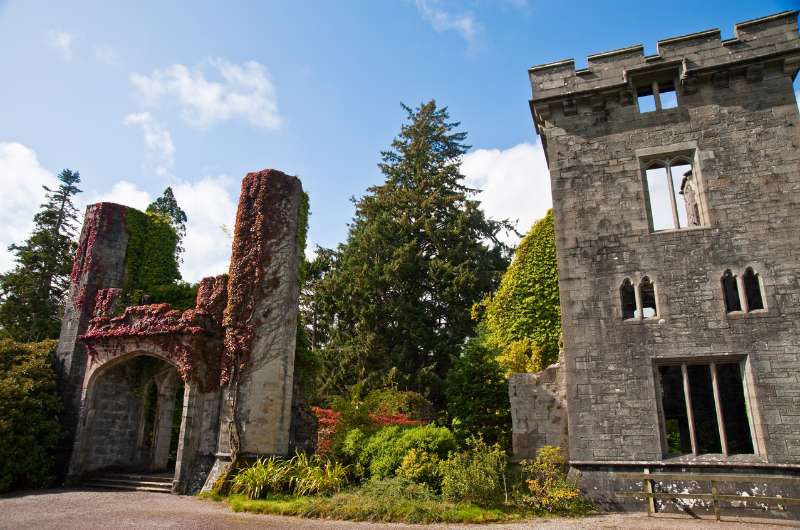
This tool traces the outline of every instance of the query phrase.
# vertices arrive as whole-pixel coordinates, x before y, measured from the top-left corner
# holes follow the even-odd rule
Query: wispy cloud
[[[416,0],[416,5],[417,9],[424,20],[431,24],[434,30],[438,32],[451,31],[456,31],[471,45],[475,44],[478,33],[482,30],[482,26],[471,13],[467,13],[455,14],[444,8],[439,0]]]
[[[256,61],[249,61],[239,65],[218,58],[207,61],[212,73],[217,76],[217,80],[209,79],[202,67],[192,68],[179,64],[156,70],[149,75],[134,73],[130,75],[130,80],[146,106],[155,107],[164,99],[171,98],[179,104],[183,119],[192,126],[204,128],[216,122],[242,118],[256,127],[278,130],[282,121],[278,108],[274,86],[264,66]]]
[[[68,32],[57,30],[52,30],[45,33],[45,42],[60,53],[63,58],[68,61],[71,60],[73,55],[72,46],[74,40],[74,36]]]
[[[127,114],[123,120],[126,125],[139,125],[143,132],[146,151],[146,164],[152,167],[158,177],[173,176],[175,148],[170,132],[162,124],[155,120],[149,112]]]
[[[526,233],[537,219],[543,217],[552,204],[549,173],[541,143],[536,144],[524,143],[504,150],[496,149],[478,149],[464,156],[461,167],[461,171],[470,187],[482,190],[477,197],[481,202],[481,207],[487,216],[496,219],[509,219],[517,222],[517,232]],[[507,243],[516,244],[519,239],[513,234],[505,234],[504,238]]]

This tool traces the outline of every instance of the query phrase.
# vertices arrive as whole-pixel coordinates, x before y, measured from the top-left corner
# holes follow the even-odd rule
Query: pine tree
[[[184,250],[182,243],[186,233],[186,229],[187,215],[178,204],[171,187],[167,187],[164,191],[161,197],[152,202],[147,208],[147,212],[161,215],[167,218],[170,222],[176,233],[178,238],[175,253],[175,257],[178,264],[182,263],[181,255]]]
[[[69,277],[72,261],[76,248],[75,237],[78,212],[72,201],[73,197],[82,191],[76,186],[80,181],[80,173],[65,169],[57,177],[61,184],[55,190],[45,187],[47,199],[34,218],[35,227],[29,238],[21,245],[12,244],[8,249],[15,254],[16,265],[13,270],[0,276],[0,323],[5,333],[19,341],[35,341],[58,336],[64,300],[69,284]]]
[[[443,381],[465,338],[474,333],[469,308],[494,289],[507,265],[507,248],[496,238],[500,230],[509,228],[508,223],[487,220],[473,197],[477,192],[465,186],[460,170],[461,157],[467,150],[466,133],[455,131],[459,124],[449,122],[448,112],[431,101],[413,109],[403,106],[409,117],[389,150],[383,152],[380,167],[386,182],[368,189],[366,196],[355,202],[356,210],[346,242],[338,247],[330,261],[332,268],[317,283],[315,295],[322,315],[320,320],[329,324],[329,339],[321,352],[325,373],[322,379],[332,391],[342,392],[346,386],[363,379],[368,389],[389,384],[420,392],[440,407],[444,405]]]

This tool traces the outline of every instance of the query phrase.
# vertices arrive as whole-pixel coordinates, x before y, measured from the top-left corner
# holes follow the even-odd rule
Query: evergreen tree
[[[0,276],[0,325],[7,334],[19,341],[35,341],[58,336],[64,300],[69,286],[69,276],[76,247],[75,238],[77,218],[78,213],[72,201],[74,196],[82,191],[76,186],[80,181],[80,173],[65,169],[58,175],[59,187],[54,190],[46,187],[46,201],[34,218],[35,228],[27,240],[21,245],[12,244],[8,249],[15,254],[16,265],[13,270]]]
[[[465,186],[460,171],[461,157],[466,151],[466,133],[455,131],[459,124],[449,122],[448,112],[431,101],[413,109],[403,106],[409,117],[388,151],[383,151],[380,167],[386,182],[368,189],[366,196],[355,202],[356,210],[347,241],[328,257],[332,268],[317,283],[315,296],[322,314],[319,320],[329,324],[329,338],[321,352],[325,373],[321,380],[338,392],[364,378],[368,389],[389,384],[420,392],[438,406],[444,407],[443,381],[465,338],[473,334],[470,307],[494,289],[507,264],[507,248],[496,238],[499,231],[510,228],[507,223],[486,219],[473,196],[478,192]]]
[[[178,238],[175,253],[175,257],[178,264],[182,263],[181,255],[184,250],[182,243],[186,233],[186,229],[187,215],[178,204],[171,187],[167,187],[161,196],[154,201],[147,207],[146,212],[158,214],[163,216],[169,220],[176,233]]]

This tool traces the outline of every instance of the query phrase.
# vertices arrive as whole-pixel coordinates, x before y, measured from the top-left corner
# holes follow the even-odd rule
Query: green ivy
[[[298,313],[297,331],[295,353],[295,362],[296,372],[307,395],[313,397],[315,391],[313,383],[315,378],[321,367],[321,361],[312,347],[305,330],[305,326],[302,317],[302,313]],[[302,192],[298,215],[298,222],[297,239],[299,263],[298,276],[298,285],[301,290],[308,275],[308,262],[305,256],[309,218],[309,198],[307,193]]]
[[[126,260],[126,278],[124,288],[125,305],[135,305],[143,302],[152,303],[169,303],[177,309],[186,309],[195,306],[196,286],[180,281],[181,277],[175,255],[175,250],[178,243],[178,237],[168,218],[163,215],[155,213],[147,213],[128,208],[126,218],[128,241]]]
[[[513,261],[503,277],[499,288],[493,296],[484,300],[482,321],[488,343],[500,351],[498,360],[507,373],[515,372],[538,371],[557,361],[561,336],[560,308],[553,213],[551,209],[543,219],[539,220],[522,240],[515,253]]]

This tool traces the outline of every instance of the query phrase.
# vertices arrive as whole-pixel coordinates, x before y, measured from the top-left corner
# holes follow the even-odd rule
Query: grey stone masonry
[[[568,450],[566,389],[565,382],[565,371],[558,363],[536,373],[523,373],[513,374],[509,380],[509,394],[512,412],[512,437],[514,457],[518,459],[534,458],[538,449],[546,445],[554,445]]]
[[[550,171],[556,231],[568,407],[569,455],[572,466],[625,465],[714,465],[800,470],[800,149],[800,118],[792,84],[800,65],[800,46],[796,10],[736,24],[734,38],[722,41],[717,29],[659,41],[657,55],[644,56],[642,45],[588,56],[588,68],[576,70],[572,59],[534,67],[528,70],[533,93],[530,105],[537,132],[541,135]],[[713,367],[721,363],[739,364],[745,404],[733,413],[747,419],[753,451],[724,450],[719,452],[695,450],[672,457],[666,430],[659,370],[668,365],[683,371],[685,383],[677,392],[691,397],[685,365]],[[683,203],[690,209],[677,228],[657,228],[657,183],[649,176],[652,160],[675,160],[693,166],[685,188],[693,197],[682,197],[680,174],[666,185],[676,221]],[[736,277],[743,308],[727,312],[721,279],[727,269]],[[749,267],[754,271],[763,302],[747,305],[748,290],[741,279]],[[621,286],[627,277],[636,292],[630,315],[622,302]],[[727,407],[715,385],[710,415]],[[647,111],[639,97],[655,99],[655,110]],[[692,444],[700,447],[703,433],[692,433]],[[675,106],[665,98],[674,88]]]

